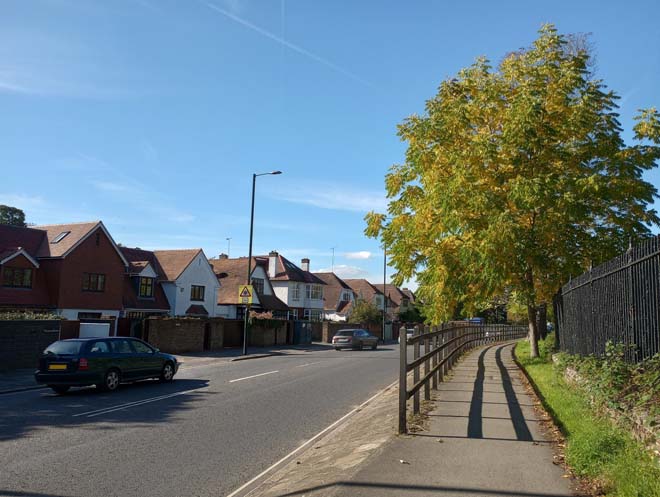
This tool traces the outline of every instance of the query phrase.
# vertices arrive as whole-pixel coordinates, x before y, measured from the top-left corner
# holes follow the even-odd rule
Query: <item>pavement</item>
[[[309,450],[247,495],[251,497],[382,497],[407,496],[478,497],[559,497],[572,496],[572,481],[560,466],[553,464],[556,446],[547,430],[547,415],[535,407],[535,400],[528,392],[512,356],[513,344],[499,344],[475,350],[458,363],[453,372],[439,387],[432,402],[426,405],[428,412],[414,434],[395,436],[397,388],[392,388],[354,417],[348,426],[342,426],[319,441]]]

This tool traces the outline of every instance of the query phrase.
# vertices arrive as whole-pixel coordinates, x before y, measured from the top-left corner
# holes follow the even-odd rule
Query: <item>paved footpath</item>
[[[564,478],[562,468],[553,464],[553,449],[541,426],[540,420],[533,408],[533,402],[520,381],[520,372],[512,358],[512,344],[491,346],[474,351],[458,364],[451,378],[440,386],[435,408],[429,413],[429,423],[424,431],[409,436],[397,437],[367,461],[354,477],[315,489],[320,492],[345,497],[378,496],[418,496],[473,497],[481,496],[540,497],[571,496],[570,479]]]

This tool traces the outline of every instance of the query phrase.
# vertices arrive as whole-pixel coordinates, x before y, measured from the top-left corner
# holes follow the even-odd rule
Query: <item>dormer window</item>
[[[154,278],[146,277],[139,277],[139,298],[152,298],[154,294]]]
[[[22,288],[32,288],[32,269],[28,268],[24,268],[4,267],[2,271],[3,275],[3,286],[7,287]]]
[[[64,231],[57,235],[50,243],[52,244],[56,244],[63,240],[65,237],[71,233],[71,231]]]

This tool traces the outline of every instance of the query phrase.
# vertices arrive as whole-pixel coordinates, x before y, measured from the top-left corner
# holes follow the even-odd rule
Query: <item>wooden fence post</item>
[[[419,414],[420,410],[420,394],[418,389],[413,396],[413,414]],[[416,360],[420,357],[420,341],[419,339],[414,342],[413,349],[413,359]],[[419,364],[413,368],[413,381],[415,386],[419,382],[420,378]],[[420,336],[420,327],[416,325],[415,330],[415,336]]]
[[[400,358],[399,385],[399,434],[403,434],[407,433],[407,353],[407,337],[405,328],[400,329],[399,342],[400,340],[399,349]],[[401,330],[403,330],[403,336],[401,336]]]

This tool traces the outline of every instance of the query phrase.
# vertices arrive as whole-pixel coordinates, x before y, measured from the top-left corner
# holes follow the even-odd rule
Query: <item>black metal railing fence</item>
[[[627,362],[636,362],[649,358],[660,351],[660,237],[655,237],[632,247],[628,251],[605,263],[595,267],[564,285],[554,300],[555,321],[557,325],[557,336],[561,350],[574,354],[602,356],[605,352],[607,341],[625,345]]]

